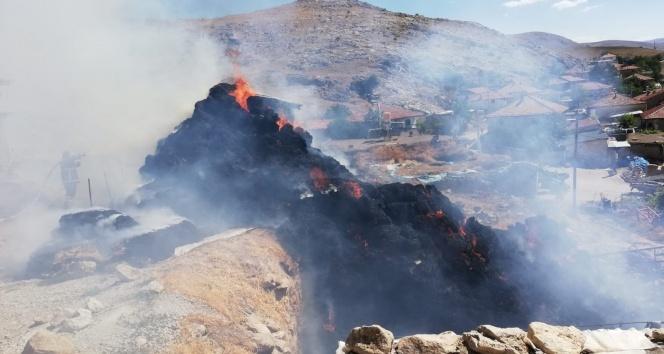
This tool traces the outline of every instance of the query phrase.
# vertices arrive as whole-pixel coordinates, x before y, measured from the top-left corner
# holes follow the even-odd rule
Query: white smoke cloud
[[[35,190],[65,150],[87,154],[82,163],[81,178],[91,177],[100,190],[98,197],[110,195],[102,187],[107,182],[118,197],[132,188],[138,181],[137,169],[146,153],[153,149],[157,138],[163,136],[192,111],[192,102],[205,97],[207,89],[226,75],[222,52],[214,41],[177,23],[168,22],[169,14],[158,0],[136,2],[128,0],[92,1],[81,0],[49,1],[0,1],[0,41],[3,45],[3,53],[0,57],[0,78],[9,82],[1,87],[0,111],[10,112],[3,124],[0,167],[13,160],[13,174]],[[56,174],[46,183],[46,187],[59,187]]]
[[[159,0],[111,0],[99,1],[77,0],[48,1],[38,0],[0,0],[0,42],[3,46],[0,61],[0,112],[9,112],[0,122],[0,270],[16,271],[32,252],[46,240],[63,212],[64,196],[58,164],[64,151],[85,154],[80,166],[78,193],[70,207],[86,207],[88,203],[87,178],[91,179],[94,204],[105,207],[120,202],[141,183],[138,170],[145,156],[155,148],[156,142],[192,112],[194,102],[205,97],[209,88],[231,73],[221,49],[213,39],[169,19],[173,18]]]

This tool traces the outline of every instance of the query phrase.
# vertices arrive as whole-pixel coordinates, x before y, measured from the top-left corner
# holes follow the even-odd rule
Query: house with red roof
[[[633,98],[613,92],[598,99],[589,105],[590,115],[596,117],[602,121],[608,122],[614,120],[610,116],[645,110],[646,104]]]
[[[527,154],[531,154],[536,151],[542,152],[555,150],[558,138],[556,130],[560,129],[560,133],[564,135],[564,126],[566,122],[566,114],[568,107],[558,103],[549,101],[533,95],[525,95],[506,106],[487,115],[488,123],[488,131],[483,141],[483,145],[495,150],[504,152],[517,151]]]
[[[618,70],[621,76],[621,77],[625,78],[638,73],[641,69],[641,68],[635,65],[622,65]]]
[[[664,130],[664,105],[660,105],[649,110],[643,113],[642,118],[642,125],[645,129],[649,129]]]
[[[633,98],[637,100],[646,103],[646,109],[648,110],[658,106],[664,101],[664,89],[658,89],[654,90],[649,90],[642,94]]]

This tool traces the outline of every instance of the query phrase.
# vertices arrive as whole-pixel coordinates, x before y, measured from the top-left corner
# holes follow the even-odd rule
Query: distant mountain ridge
[[[660,50],[664,50],[664,38],[660,38],[647,41],[640,41],[618,40],[607,40],[588,43],[584,44],[591,47],[627,47],[655,49],[655,47]]]
[[[658,54],[664,50],[664,38],[648,41],[642,41],[608,40],[590,43],[579,43],[562,36],[545,32],[528,32],[514,35],[512,36],[525,43],[550,51],[564,53],[571,56],[585,59],[595,57],[610,52],[621,56],[652,55]],[[654,49],[655,45],[657,49]]]
[[[189,22],[232,48],[237,55],[235,59],[250,79],[276,80],[275,76],[285,77],[288,82],[312,87],[325,101],[367,105],[350,88],[352,82],[374,76],[381,82],[376,91],[382,102],[430,111],[450,109],[451,104],[441,92],[448,88],[447,82],[461,82],[464,87],[481,86],[497,87],[512,82],[528,83],[532,86],[558,75],[590,58],[603,54],[607,50],[587,46],[558,35],[541,32],[507,35],[473,22],[444,19],[394,12],[357,0],[299,0],[282,5],[254,12],[211,19],[193,20]],[[622,56],[629,56],[633,49],[615,53]],[[275,90],[274,94],[281,96],[282,90]],[[641,52],[650,53],[644,49],[637,49]],[[270,88],[264,84],[260,89]]]

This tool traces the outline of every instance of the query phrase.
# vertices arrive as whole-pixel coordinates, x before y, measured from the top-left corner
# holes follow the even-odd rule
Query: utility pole
[[[91,181],[89,177],[88,179],[88,183],[89,199],[89,204],[91,208],[93,205],[92,195],[91,186]]]
[[[579,121],[578,114],[575,118],[575,131],[574,146],[573,169],[573,208],[576,209],[577,207],[577,163],[578,145]]]

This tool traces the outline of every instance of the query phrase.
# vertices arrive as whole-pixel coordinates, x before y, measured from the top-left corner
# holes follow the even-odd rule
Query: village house
[[[591,117],[587,117],[578,120],[578,131],[581,132],[597,131],[601,130],[601,126],[600,122],[595,118]],[[577,129],[577,122],[572,120],[568,120],[566,129],[569,134],[573,134]]]
[[[596,61],[599,63],[615,63],[617,60],[617,55],[611,53],[607,53],[603,55]]]
[[[381,108],[383,114],[383,118],[388,121],[395,125],[403,125],[403,129],[411,129],[415,128],[418,122],[422,122],[427,118],[427,113],[422,111],[416,110],[407,109],[399,106],[389,105],[382,105]]]
[[[639,73],[640,69],[640,67],[633,65],[627,65],[623,66],[620,66],[618,70],[622,78],[626,78],[635,74]]]
[[[658,89],[656,90],[649,90],[645,93],[635,97],[633,97],[637,100],[642,102],[646,104],[645,110],[649,110],[660,105],[664,100],[664,89]]]
[[[569,90],[578,85],[587,81],[586,79],[581,77],[570,75],[564,75],[558,78],[555,78],[549,81],[549,87],[555,90],[561,91],[565,91]]]
[[[660,105],[651,109],[647,111],[642,114],[642,127],[645,129],[653,129],[661,131],[664,131],[664,105]]]
[[[645,103],[642,102],[630,97],[613,92],[593,102],[589,107],[590,115],[597,118],[602,122],[613,122],[612,116],[626,114],[630,112],[640,111],[645,109]]]
[[[655,79],[649,76],[644,75],[636,73],[625,78],[624,80],[627,82],[633,82],[637,83],[641,85],[649,85],[655,83]]]
[[[630,145],[630,149],[633,154],[643,157],[652,163],[664,162],[664,134],[660,133],[661,134],[629,134],[628,141]]]
[[[541,92],[540,90],[529,85],[517,83],[511,83],[497,90],[482,91],[482,93],[474,94],[469,97],[469,102],[472,108],[488,111],[494,111],[504,107],[516,100],[524,96],[534,94]]]
[[[609,147],[607,142],[609,138],[607,134],[598,129],[587,129],[578,133],[578,138],[577,155],[576,160],[579,167],[590,168],[604,168],[608,167],[611,161],[611,156],[609,153]],[[566,161],[573,161],[574,155],[574,146],[576,139],[574,132],[566,135],[564,142],[565,152],[565,157]]]
[[[609,94],[613,91],[613,87],[603,83],[592,81],[579,82],[575,87],[580,91],[587,97],[601,97]]]
[[[483,144],[497,151],[509,151],[522,153],[526,156],[535,152],[543,152],[553,150],[558,129],[563,135],[566,119],[565,113],[569,108],[557,103],[548,101],[541,98],[530,95],[524,96],[510,104],[488,115],[488,131],[483,140]]]

